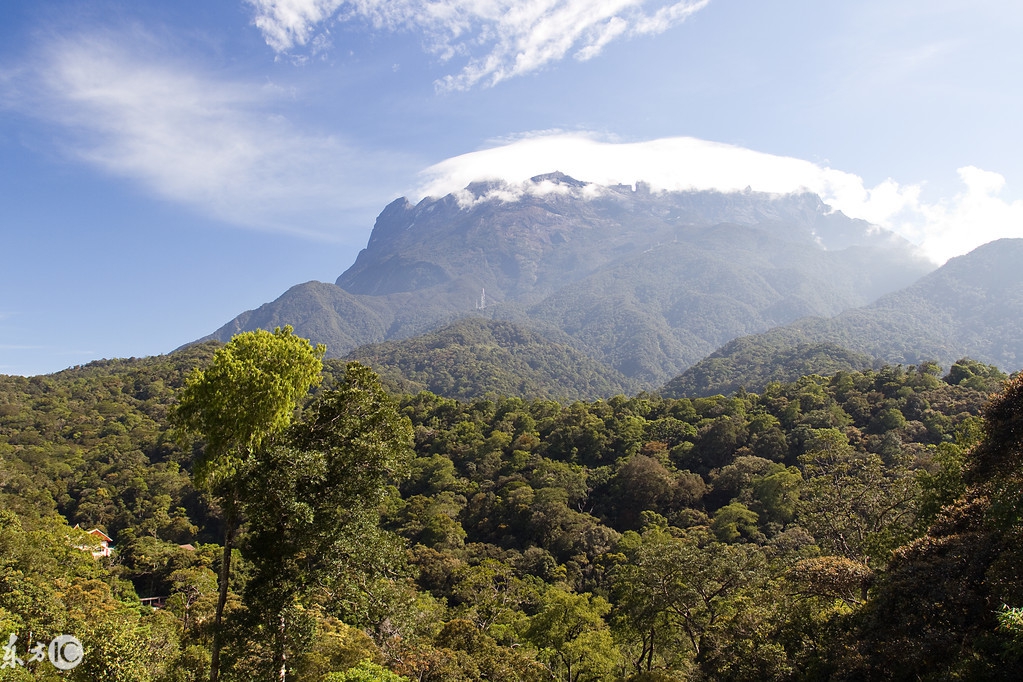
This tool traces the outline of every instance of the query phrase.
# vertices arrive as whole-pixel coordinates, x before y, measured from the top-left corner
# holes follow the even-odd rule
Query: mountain
[[[651,387],[660,384],[734,338],[767,330],[807,316],[833,316],[909,284],[934,266],[919,258],[911,245],[892,233],[834,211],[813,194],[773,195],[751,192],[653,192],[646,186],[598,186],[552,172],[516,186],[499,183],[473,183],[461,192],[414,203],[396,199],[379,215],[366,248],[334,284],[311,282],[293,287],[278,299],[237,317],[211,336],[224,342],[241,330],[291,324],[298,333],[328,346],[328,356],[341,357],[362,344],[406,339],[470,316],[512,321],[529,327],[564,332],[573,348],[630,379]]]
[[[511,322],[467,318],[435,331],[408,339],[363,346],[351,352],[345,359],[356,360],[371,367],[392,385],[412,394],[424,389],[446,397],[469,399],[491,394],[522,397],[527,399],[544,398],[566,401],[635,393],[637,383],[593,360],[571,346],[564,334],[549,331],[547,335]]]
[[[1023,239],[1002,239],[982,246],[947,263],[910,286],[884,296],[867,306],[851,309],[829,319],[806,318],[761,334],[733,340],[665,385],[665,395],[723,393],[743,385],[752,390],[763,383],[764,369],[774,369],[773,379],[788,380],[811,371],[828,373],[837,369],[862,369],[866,356],[895,364],[917,364],[934,360],[946,368],[965,356],[1010,372],[1023,369],[1023,268]],[[821,344],[848,349],[837,354],[849,366],[827,365],[817,369],[795,363],[785,371],[780,371],[793,349],[822,348]]]

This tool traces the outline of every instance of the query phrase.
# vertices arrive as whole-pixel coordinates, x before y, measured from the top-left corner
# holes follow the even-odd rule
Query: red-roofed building
[[[96,543],[88,545],[79,545],[78,548],[91,553],[94,558],[109,557],[111,553],[111,547],[112,539],[100,529],[95,528],[86,532],[96,538]],[[76,525],[75,528],[80,530],[80,526]]]

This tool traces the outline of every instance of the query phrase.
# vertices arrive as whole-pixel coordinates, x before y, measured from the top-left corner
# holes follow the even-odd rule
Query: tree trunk
[[[228,504],[225,516],[225,537],[219,583],[218,599],[215,616],[210,668],[210,682],[218,682],[220,670],[220,652],[223,644],[222,625],[223,614],[228,594],[230,573],[230,566],[233,543],[237,525],[233,508],[234,504]]]
[[[651,672],[653,662],[655,643],[655,626],[651,626],[649,648],[647,656],[646,670]]]

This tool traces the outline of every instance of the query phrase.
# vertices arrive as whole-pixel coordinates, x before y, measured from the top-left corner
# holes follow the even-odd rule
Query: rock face
[[[829,317],[912,283],[932,268],[907,242],[889,232],[833,211],[812,193],[780,196],[757,193],[651,192],[646,185],[602,187],[551,172],[518,186],[475,182],[460,193],[413,203],[401,198],[393,202],[379,215],[367,246],[333,285],[316,282],[298,285],[273,302],[239,316],[211,336],[224,340],[241,330],[291,323],[297,333],[327,345],[330,356],[341,356],[359,345],[414,336],[467,316],[504,319],[566,334],[579,351],[645,385],[656,386],[735,337],[764,331],[809,315]]]

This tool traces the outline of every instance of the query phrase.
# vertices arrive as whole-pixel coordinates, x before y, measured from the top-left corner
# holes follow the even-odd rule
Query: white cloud
[[[472,181],[497,180],[513,186],[492,197],[510,201],[521,195],[527,178],[557,170],[581,180],[603,185],[648,182],[654,190],[700,190],[741,191],[748,186],[757,191],[781,194],[800,191],[812,191],[838,211],[893,230],[920,246],[927,256],[939,263],[999,237],[1023,237],[1023,202],[1007,202],[996,196],[1004,184],[1003,176],[971,167],[958,170],[967,190],[954,197],[933,202],[921,200],[921,185],[902,185],[891,178],[869,188],[859,176],[790,157],[776,156],[729,145],[682,137],[635,143],[606,142],[585,134],[548,132],[529,136],[496,147],[451,158],[422,171],[420,186],[413,192],[417,197],[455,194],[465,201],[468,195],[459,192]],[[542,188],[529,191],[552,191]]]
[[[269,85],[240,82],[203,73],[173,58],[169,49],[138,33],[130,35],[104,35],[58,40],[39,52],[34,67],[21,69],[15,90],[7,85],[0,94],[6,106],[57,124],[63,132],[60,139],[69,154],[112,174],[134,180],[161,197],[193,207],[203,214],[241,226],[335,238],[339,220],[345,212],[370,213],[390,197],[375,179],[385,172],[406,172],[413,165],[399,156],[367,152],[335,136],[300,131],[278,112],[284,94]]]
[[[1006,181],[1002,175],[970,166],[957,169],[966,190],[950,199],[945,199],[932,204],[917,204],[914,209],[925,220],[909,221],[900,226],[905,233],[916,237],[931,256],[940,261],[965,253],[981,244],[1005,237],[1023,238],[1023,201],[1005,201],[998,196]]]
[[[468,60],[459,72],[443,78],[437,85],[447,89],[468,89],[480,83],[492,85],[513,77],[533,72],[572,53],[579,60],[593,59],[611,40],[661,33],[678,24],[707,5],[711,0],[491,0],[247,0],[255,10],[254,23],[263,33],[268,45],[281,54],[315,43],[316,37],[328,31],[331,18],[341,22],[366,22],[378,30],[407,31],[421,34],[427,50],[445,62],[460,56]],[[652,13],[643,6],[649,4],[658,6]]]
[[[579,179],[602,184],[633,183],[641,179],[659,190],[695,189],[716,189],[724,191],[739,191],[750,185],[757,191],[785,193],[804,188],[824,194],[845,196],[847,203],[870,204],[871,197],[856,176],[820,167],[808,161],[756,152],[745,148],[685,137],[669,138],[637,143],[603,142],[587,134],[567,133],[545,133],[523,138],[505,145],[448,159],[423,171],[424,181],[417,190],[417,194],[435,196],[459,189],[474,180],[491,179],[519,183],[540,173],[559,170]]]
[[[309,43],[316,27],[330,17],[343,4],[343,0],[248,0],[257,8],[257,14],[253,22],[262,32],[268,45],[278,52],[284,52],[295,46]]]

